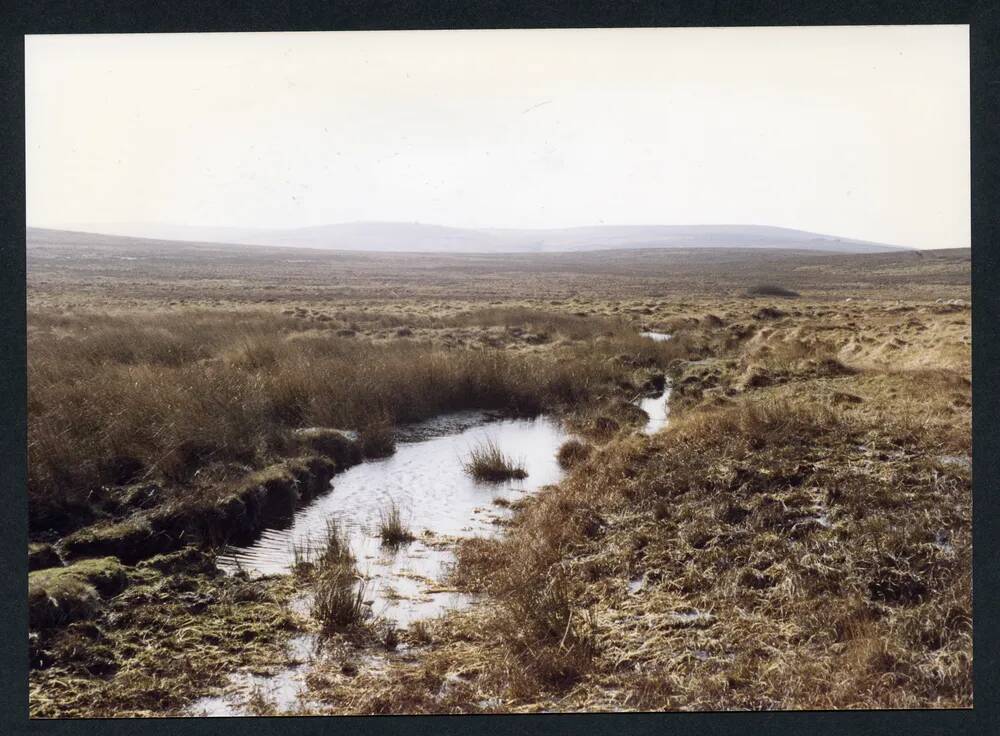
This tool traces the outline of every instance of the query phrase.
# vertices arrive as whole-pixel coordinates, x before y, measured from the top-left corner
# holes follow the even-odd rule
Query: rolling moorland
[[[706,247],[775,248],[857,253],[890,252],[904,250],[894,246],[785,228],[749,225],[724,225],[666,226],[661,225],[601,226],[543,229],[464,228],[418,223],[394,222],[351,222],[290,229],[261,229],[117,223],[63,229],[172,241],[186,241],[377,252],[487,253],[577,252],[582,251],[649,248]]]
[[[843,254],[775,249],[685,248],[562,253],[405,255],[152,241],[32,230],[28,241],[30,706],[33,717],[175,715],[220,712],[279,714],[959,707],[972,705],[971,534],[971,325],[969,250]],[[264,533],[347,489],[349,475],[407,452],[406,427],[468,410],[485,410],[501,421],[549,416],[567,433],[557,452],[562,476],[530,493],[504,495],[491,489],[524,470],[501,441],[460,458],[490,510],[490,535],[419,527],[397,506],[382,507],[367,534],[396,555],[418,548],[451,559],[440,579],[421,581],[420,599],[445,590],[467,601],[424,618],[396,622],[368,604],[373,586],[349,530],[333,521],[318,542],[298,549],[282,573],[259,575],[223,564],[228,548],[252,546]],[[648,433],[640,399],[667,395],[670,422]]]

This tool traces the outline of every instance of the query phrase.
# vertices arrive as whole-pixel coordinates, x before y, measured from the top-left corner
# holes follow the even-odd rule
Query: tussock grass
[[[527,478],[527,474],[522,461],[508,457],[492,439],[487,439],[471,449],[463,463],[463,467],[466,473],[477,480],[489,482],[502,482],[507,480]]]
[[[365,605],[365,586],[357,572],[354,558],[350,551],[347,538],[335,521],[328,520],[324,547],[317,555],[311,581],[313,589],[312,615],[321,624],[324,632],[331,633],[359,623],[367,616],[368,611]]]
[[[570,439],[563,443],[560,447],[557,454],[557,460],[560,466],[565,469],[570,469],[584,461],[589,457],[592,451],[591,446],[577,439]]]
[[[473,346],[454,349],[408,340],[380,343],[336,336],[333,330],[304,329],[298,316],[246,310],[236,320],[231,313],[192,309],[181,312],[59,315],[33,313],[29,349],[28,485],[34,519],[47,507],[86,507],[95,487],[145,480],[187,483],[198,469],[210,463],[239,463],[259,468],[285,453],[293,430],[300,427],[360,428],[362,442],[371,457],[391,452],[391,426],[465,408],[502,409],[524,414],[575,408],[599,395],[615,391],[632,369],[608,360],[615,355],[632,355],[637,362],[665,364],[685,351],[680,341],[656,345],[611,322],[594,344],[550,346],[545,354],[524,355]],[[572,324],[581,318],[562,316],[555,320]]]
[[[948,434],[924,424],[916,435],[910,420],[860,408],[831,406],[799,388],[797,394],[785,389],[757,391],[730,406],[689,411],[656,438],[630,436],[605,447],[589,473],[573,475],[526,507],[505,539],[468,541],[460,549],[456,580],[467,589],[487,591],[495,605],[485,640],[502,652],[481,681],[519,702],[567,701],[568,709],[602,707],[606,686],[625,687],[643,695],[625,708],[849,708],[969,705],[971,693],[970,509],[967,471],[954,469],[945,481],[932,458]],[[624,673],[617,663],[628,661],[651,675]],[[630,593],[626,580],[646,579],[640,593]],[[889,513],[893,523],[874,523]]]
[[[788,340],[715,340],[711,359],[674,370],[699,400],[672,414],[671,426],[655,437],[620,434],[593,450],[587,473],[576,473],[524,504],[503,538],[462,542],[454,579],[458,587],[488,595],[489,608],[460,617],[457,637],[475,644],[448,647],[434,663],[444,671],[460,662],[483,670],[475,685],[516,708],[569,710],[650,709],[965,707],[971,704],[971,506],[968,462],[971,451],[970,383],[961,371],[828,362],[840,347],[827,330],[822,341],[799,328]],[[749,364],[763,367],[784,379],[735,387]],[[949,356],[952,346],[942,341],[939,354]],[[462,710],[474,708],[463,701],[450,706]]]
[[[379,535],[384,546],[396,547],[414,540],[415,538],[402,519],[401,510],[396,502],[391,502],[388,507],[380,512]]]
[[[396,446],[394,428],[391,421],[385,417],[373,420],[359,431],[359,442],[364,458],[382,458],[390,456],[395,453]]]

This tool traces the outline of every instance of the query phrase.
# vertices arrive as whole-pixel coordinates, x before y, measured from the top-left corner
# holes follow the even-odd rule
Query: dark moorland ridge
[[[269,301],[288,298],[381,297],[428,296],[477,300],[543,293],[551,298],[577,295],[619,299],[656,294],[717,295],[742,293],[753,284],[776,284],[814,296],[842,294],[897,296],[901,291],[923,290],[931,300],[942,295],[968,297],[970,249],[896,250],[879,253],[843,253],[807,249],[713,247],[624,249],[542,253],[422,253],[418,258],[389,252],[348,251],[158,240],[30,228],[27,237],[27,270],[31,293],[65,299],[69,293],[104,293],[112,284],[117,296],[204,300],[231,296],[236,287],[244,300]]]
[[[852,253],[868,253],[906,250],[900,247],[785,228],[753,225],[711,225],[677,226],[652,225],[579,227],[555,229],[458,228],[416,223],[388,222],[354,222],[303,228],[275,230],[236,228],[112,223],[82,227],[78,230],[121,236],[181,241],[300,247],[342,250],[396,252],[481,253],[514,252],[531,253],[652,248],[706,248],[715,247],[774,248]]]

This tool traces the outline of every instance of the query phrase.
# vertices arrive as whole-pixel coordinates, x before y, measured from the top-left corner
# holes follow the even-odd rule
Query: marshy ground
[[[351,713],[788,708],[966,707],[971,705],[971,343],[968,250],[862,256],[680,251],[408,258],[295,250],[151,245],[138,241],[50,235],[29,243],[30,708],[35,717],[183,714],[201,699],[236,689],[241,712]],[[281,575],[223,574],[214,561],[226,545],[244,545],[323,494],[352,466],[393,455],[398,428],[470,408],[513,418],[548,414],[575,437],[557,452],[564,478],[514,502],[500,498],[497,534],[436,540],[457,562],[438,586],[466,595],[474,604],[402,626],[364,612],[364,571],[336,544],[300,554],[302,565]],[[319,643],[300,672],[295,701],[274,697],[265,684],[304,659],[296,644],[304,635]],[[647,436],[638,402],[670,385],[670,424]],[[391,547],[425,539],[396,507],[385,506],[380,533]],[[745,296],[749,287],[778,283],[801,296]],[[517,461],[499,447],[484,471],[517,471]],[[664,342],[639,336],[649,330],[672,335]]]

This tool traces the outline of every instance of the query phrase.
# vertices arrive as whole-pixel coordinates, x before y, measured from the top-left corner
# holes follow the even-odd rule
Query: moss
[[[329,458],[321,455],[307,455],[287,461],[288,467],[295,476],[299,484],[300,500],[309,500],[330,490],[330,481],[337,471],[337,464]]]
[[[165,574],[174,574],[183,572],[194,573],[214,573],[216,569],[212,556],[192,546],[189,546],[175,552],[157,555],[138,564],[138,570],[153,570]]]
[[[148,518],[137,516],[122,522],[97,524],[80,530],[65,538],[60,544],[65,554],[71,558],[102,555],[112,555],[130,564],[158,553],[169,551],[177,546],[177,541],[152,526]]]
[[[111,556],[103,558],[83,560],[68,566],[34,571],[29,574],[29,624],[31,628],[45,628],[95,616],[100,608],[100,596],[113,596],[121,592],[127,584],[125,569],[119,561]]]
[[[257,508],[253,510],[259,517],[259,524],[266,524],[268,520],[277,520],[290,517],[294,512],[299,499],[298,480],[286,462],[270,466],[246,479],[245,484],[236,492],[247,502],[250,509],[256,502]]]
[[[329,482],[338,467],[335,461],[320,455],[307,455],[275,464],[251,474],[212,496],[189,500],[161,508],[151,514],[148,519],[163,544],[143,557],[173,551],[189,543],[215,545],[228,543],[245,544],[253,540],[265,526],[289,522],[295,510],[300,504],[329,489]]]
[[[286,663],[286,641],[301,627],[302,620],[289,610],[288,601],[298,588],[289,576],[259,580],[189,571],[163,575],[147,564],[133,575],[136,583],[97,612],[95,619],[48,631],[34,640],[29,700],[31,717],[113,717],[182,715],[189,704],[198,696],[218,694],[227,684],[227,674],[246,667],[258,671]]]
[[[218,500],[203,514],[195,510],[196,522],[201,528],[201,534],[213,543],[228,542],[238,544],[250,543],[267,523],[291,518],[299,499],[297,478],[287,464],[280,463],[253,474],[246,478],[237,486]]]
[[[28,549],[28,565],[29,571],[33,571],[48,568],[61,566],[62,562],[54,546],[47,543],[30,543]]]

